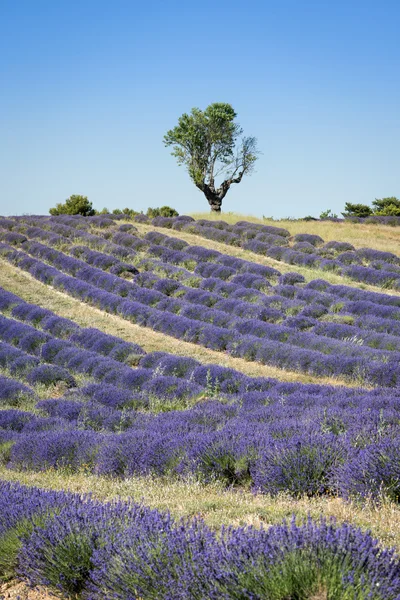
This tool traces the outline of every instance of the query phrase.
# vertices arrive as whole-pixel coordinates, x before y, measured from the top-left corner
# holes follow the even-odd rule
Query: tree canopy
[[[179,118],[177,126],[167,132],[164,138],[164,145],[174,147],[171,153],[177,160],[178,164],[185,166],[191,179],[198,189],[203,192],[207,199],[212,211],[220,212],[222,201],[233,183],[240,183],[243,176],[251,174],[259,154],[256,137],[242,137],[243,131],[239,124],[235,123],[236,113],[230,104],[224,103],[213,103],[203,111],[198,108],[193,108],[190,114],[185,113]],[[217,187],[216,182],[216,177],[221,177],[221,182]]]
[[[371,203],[374,207],[374,214],[382,216],[400,216],[400,200],[395,197],[386,197],[381,199],[376,199]]]
[[[95,210],[93,208],[92,203],[88,200],[87,196],[77,195],[73,194],[67,199],[64,204],[59,203],[53,208],[49,211],[51,215],[58,215],[65,214],[74,215],[79,214],[85,216],[92,216],[95,214]]]
[[[372,209],[370,206],[362,204],[353,204],[346,201],[345,210],[342,214],[345,217],[358,217],[363,218],[374,215],[379,216],[400,216],[400,200],[395,197],[384,197],[386,198],[376,199],[372,202]]]
[[[368,205],[362,204],[357,204],[346,202],[345,205],[345,211],[341,213],[345,217],[355,217],[364,218],[372,215],[372,209]]]

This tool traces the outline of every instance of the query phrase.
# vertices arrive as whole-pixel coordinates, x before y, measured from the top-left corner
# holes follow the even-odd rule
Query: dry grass
[[[329,221],[316,221],[288,220],[284,219],[276,221],[270,218],[261,219],[256,217],[232,213],[223,213],[215,215],[208,212],[191,214],[194,219],[222,220],[232,224],[238,221],[242,220],[285,228],[293,235],[300,233],[307,233],[319,235],[326,241],[345,241],[351,243],[357,248],[368,247],[379,250],[392,252],[398,255],[400,254],[400,227],[394,227],[382,225],[366,224],[361,224],[346,222],[336,223]]]
[[[117,497],[124,499],[132,498],[136,501],[142,501],[146,506],[169,511],[176,517],[189,517],[198,516],[204,519],[209,526],[216,529],[224,525],[244,526],[242,525],[268,526],[291,518],[293,514],[302,519],[310,515],[315,518],[322,516],[335,518],[339,523],[346,522],[372,531],[385,545],[400,547],[400,506],[388,502],[380,505],[348,503],[339,498],[327,497],[294,499],[286,495],[272,497],[265,495],[255,495],[247,490],[224,489],[220,484],[201,484],[197,482],[169,481],[161,478],[141,477],[134,477],[122,480],[83,474],[65,474],[53,470],[45,472],[24,472],[8,470],[0,466],[0,478],[46,489],[67,490],[81,494],[92,493],[95,498],[104,501]]]
[[[186,342],[129,322],[117,316],[109,314],[73,298],[38,281],[25,272],[0,259],[0,286],[16,294],[25,300],[51,310],[60,316],[72,319],[82,327],[95,327],[107,333],[117,336],[126,341],[138,343],[148,352],[159,351],[167,352],[182,356],[190,356],[203,363],[212,363],[232,368],[253,377],[269,377],[292,382],[344,385],[352,387],[361,386],[360,382],[350,382],[343,379],[331,377],[319,377],[282,369],[253,362],[248,362],[243,359],[231,357],[221,352],[210,350],[199,345]]]
[[[392,295],[400,295],[400,292],[384,289],[353,280],[330,272],[317,269],[292,265],[236,247],[204,238],[196,235],[185,232],[158,228],[158,230],[169,236],[184,240],[192,245],[202,246],[206,248],[215,250],[225,254],[243,259],[260,264],[275,268],[282,273],[293,272],[297,272],[304,276],[306,281],[311,281],[317,279],[323,279],[332,284],[342,285],[346,285],[370,291]],[[141,235],[154,230],[155,228],[149,225],[134,223]]]

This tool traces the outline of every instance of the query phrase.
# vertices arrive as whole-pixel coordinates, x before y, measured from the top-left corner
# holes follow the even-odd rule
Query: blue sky
[[[400,47],[398,40],[400,5],[397,1],[337,0],[228,1],[206,0],[196,4],[187,1],[59,0],[0,0],[0,214],[47,213],[49,208],[72,194],[86,194],[97,209],[128,206],[143,211],[149,206],[171,205],[181,213],[208,210],[208,203],[162,143],[163,134],[175,125],[179,116],[195,106],[202,108],[213,102],[228,102],[234,107],[245,134],[257,136],[262,153],[254,174],[229,190],[222,210],[276,217],[318,215],[325,208],[340,213],[346,201],[369,203],[376,197],[400,195],[400,112]]]

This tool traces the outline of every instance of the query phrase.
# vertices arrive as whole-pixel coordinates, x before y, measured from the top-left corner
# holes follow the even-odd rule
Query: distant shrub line
[[[88,200],[87,196],[77,195],[71,195],[65,202],[64,204],[58,203],[55,207],[50,209],[49,212],[52,216],[67,215],[93,216],[98,215],[105,215],[109,214],[118,215],[123,215],[130,218],[143,213],[130,208],[119,209],[115,209],[111,212],[106,208],[104,208],[100,211],[94,209],[92,203]],[[168,206],[163,206],[159,208],[147,208],[146,216],[152,219],[159,216],[164,217],[171,217],[178,216],[178,212],[174,209]]]

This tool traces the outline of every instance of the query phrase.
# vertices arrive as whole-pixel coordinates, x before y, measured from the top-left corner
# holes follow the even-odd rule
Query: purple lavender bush
[[[383,548],[370,534],[346,524],[339,525],[332,521],[308,519],[298,525],[295,520],[265,529],[249,527],[225,528],[217,536],[199,519],[175,521],[170,515],[131,502],[125,503],[118,500],[103,504],[90,498],[62,492],[50,492],[6,482],[0,482],[0,573],[3,578],[19,576],[33,586],[44,585],[57,595],[95,600],[131,600],[135,598],[163,599],[167,600],[252,598],[256,599],[311,598],[323,594],[333,600],[351,599],[397,600],[400,593],[400,565],[395,551]]]

